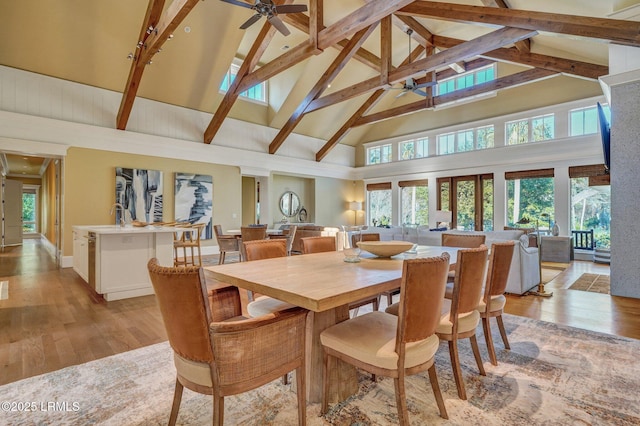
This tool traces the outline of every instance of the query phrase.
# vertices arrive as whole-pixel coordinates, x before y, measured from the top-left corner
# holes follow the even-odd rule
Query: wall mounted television
[[[599,125],[600,129],[604,160],[605,171],[607,174],[610,173],[610,125],[609,121],[601,104],[598,102],[597,104]]]

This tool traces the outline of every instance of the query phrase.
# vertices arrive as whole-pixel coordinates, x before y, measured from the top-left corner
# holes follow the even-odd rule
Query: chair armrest
[[[258,328],[267,326],[277,322],[286,321],[291,318],[304,317],[306,322],[306,316],[308,312],[306,309],[296,307],[281,311],[271,313],[258,317],[235,321],[213,322],[210,325],[210,333],[232,333],[241,332],[249,330],[254,330]]]

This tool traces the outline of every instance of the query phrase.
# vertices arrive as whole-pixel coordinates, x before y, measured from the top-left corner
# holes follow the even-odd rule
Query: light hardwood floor
[[[8,281],[8,300],[0,300],[0,385],[51,371],[164,341],[166,335],[160,314],[156,306],[154,296],[146,296],[119,301],[107,302],[92,298],[83,280],[71,269],[57,269],[51,257],[37,240],[26,240],[23,246],[5,248],[0,253],[0,281]],[[554,293],[550,298],[509,296],[506,309],[507,313],[529,317],[592,330],[640,339],[640,299],[632,299],[566,289],[584,272],[609,274],[608,266],[585,262],[573,262],[570,266],[545,287]]]

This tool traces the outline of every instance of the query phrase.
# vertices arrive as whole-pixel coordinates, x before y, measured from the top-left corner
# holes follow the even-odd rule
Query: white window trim
[[[255,99],[240,95],[238,96],[238,100],[248,101],[256,104],[264,106],[268,106],[269,92],[269,87],[268,80],[258,84],[264,85],[263,89],[265,96],[265,101]],[[239,69],[242,63],[238,58],[234,58],[233,62],[227,70],[225,76],[227,75],[232,68],[236,68],[236,74]],[[222,81],[219,86],[219,90],[218,90],[220,94],[226,94],[228,91],[220,89]]]

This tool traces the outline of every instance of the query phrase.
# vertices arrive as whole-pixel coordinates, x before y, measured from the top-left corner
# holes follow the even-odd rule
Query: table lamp
[[[437,210],[435,214],[435,220],[437,229],[438,228],[440,228],[442,223],[446,223],[446,227],[449,228],[449,224],[451,223],[452,219],[452,212],[450,211],[441,210]]]
[[[352,201],[350,202],[349,203],[349,210],[355,211],[354,212],[354,225],[358,224],[357,223],[357,212],[361,210],[362,210],[362,202]]]

